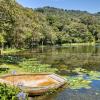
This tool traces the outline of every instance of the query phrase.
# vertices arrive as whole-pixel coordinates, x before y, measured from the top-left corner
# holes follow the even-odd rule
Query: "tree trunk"
[[[0,55],[2,55],[2,49],[0,47]]]
[[[2,42],[0,50],[0,55],[3,55],[4,44]]]
[[[3,56],[4,44],[4,43],[2,43],[2,54]]]
[[[44,43],[43,44],[43,39],[42,42],[42,47]]]

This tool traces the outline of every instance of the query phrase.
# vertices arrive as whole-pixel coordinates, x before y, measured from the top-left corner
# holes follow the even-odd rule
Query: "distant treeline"
[[[95,14],[91,14],[85,11],[73,10],[68,10],[60,9],[52,7],[46,7],[34,9],[28,8],[26,8],[17,3],[15,0],[0,0],[0,45],[5,47],[20,48],[31,48],[35,45],[53,45],[57,44],[59,45],[69,43],[83,43],[100,42],[100,12],[99,12]]]

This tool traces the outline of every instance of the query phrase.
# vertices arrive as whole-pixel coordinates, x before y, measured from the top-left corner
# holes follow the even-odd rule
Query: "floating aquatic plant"
[[[70,88],[73,89],[78,89],[86,87],[84,88],[90,88],[89,84],[92,82],[88,80],[84,80],[82,76],[78,76],[76,77],[67,77],[68,80],[70,84]]]
[[[34,72],[54,72],[58,69],[54,68],[51,68],[51,65],[47,64],[41,64],[40,62],[33,59],[28,59],[26,60],[25,60],[19,63],[19,66],[23,68],[24,69],[26,70],[24,71],[31,72],[33,73]]]
[[[81,68],[76,68],[72,71],[78,73],[78,75],[74,76],[68,76],[67,78],[70,84],[70,88],[74,89],[87,88],[91,88],[90,85],[91,84],[93,80],[100,80],[100,72],[96,71],[89,71],[85,69]]]

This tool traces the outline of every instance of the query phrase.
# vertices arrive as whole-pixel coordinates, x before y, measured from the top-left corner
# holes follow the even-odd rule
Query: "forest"
[[[99,43],[100,41],[100,12],[98,12],[94,14],[92,14],[86,11],[74,10],[61,9],[47,6],[45,7],[33,9],[24,7],[16,2],[15,0],[0,0],[0,46],[6,48],[33,48],[33,46],[42,45],[60,45],[70,43]]]

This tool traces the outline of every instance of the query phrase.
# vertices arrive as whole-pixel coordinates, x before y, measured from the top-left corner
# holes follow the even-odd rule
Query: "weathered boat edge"
[[[34,88],[35,87],[27,87],[23,86],[24,88],[22,90],[29,94],[31,96],[37,95],[41,95],[46,93],[52,90],[55,90],[65,85],[66,83],[67,85],[67,80],[59,75],[58,75],[54,73],[34,73],[30,74],[26,73],[28,74],[19,74],[13,75],[15,76],[29,75],[53,75],[57,77],[58,77],[58,78],[63,80],[63,82],[58,83],[60,84],[52,85],[48,87],[47,86]],[[0,79],[3,79],[4,77],[13,76],[9,74],[10,75],[5,75],[0,77]],[[55,78],[55,80],[56,80],[56,79]],[[58,80],[57,79],[57,81],[58,81]]]

